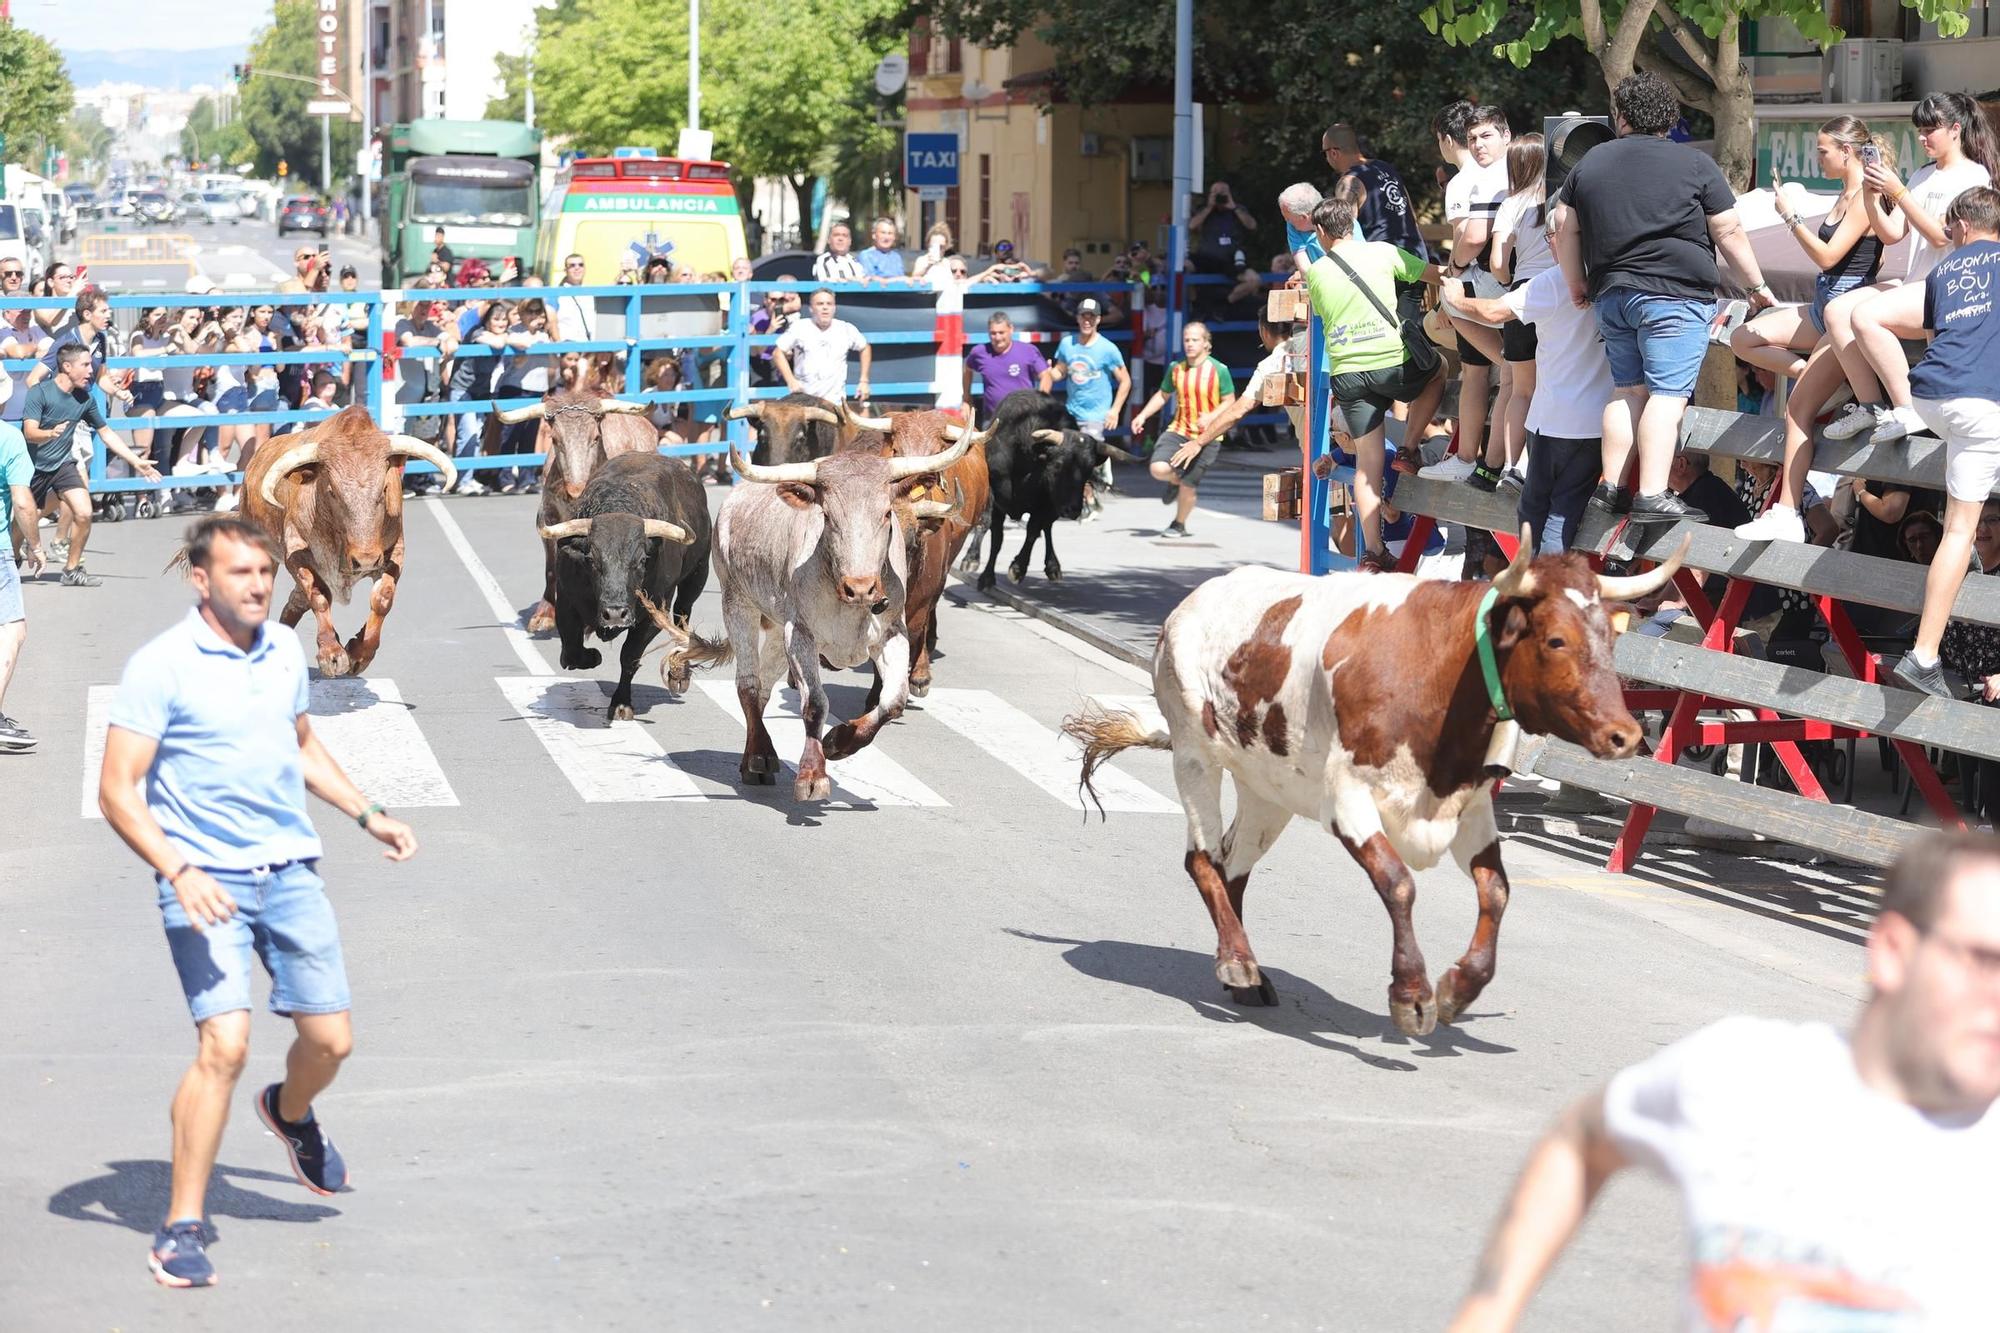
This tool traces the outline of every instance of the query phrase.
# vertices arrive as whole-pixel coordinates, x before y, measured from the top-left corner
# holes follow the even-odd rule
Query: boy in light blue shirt
[[[38,530],[39,516],[31,488],[34,469],[23,432],[13,423],[0,422],[0,533],[6,534],[7,546],[0,549],[0,706],[4,706],[5,694],[26,638],[25,612],[19,573],[11,549],[18,544],[26,573],[32,578],[42,567]],[[0,711],[0,754],[32,752],[38,742],[16,721]]]

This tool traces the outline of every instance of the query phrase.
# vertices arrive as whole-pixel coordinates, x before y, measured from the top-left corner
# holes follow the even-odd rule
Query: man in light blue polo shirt
[[[7,544],[0,547],[0,706],[4,706],[5,695],[26,638],[25,610],[20,579],[11,548],[19,546],[25,571],[30,578],[42,569],[38,510],[30,490],[34,469],[22,431],[15,424],[0,421],[0,531]],[[0,754],[32,752],[37,743],[34,737],[13,719],[0,710]]]
[[[278,553],[262,530],[234,516],[218,515],[199,520],[187,533],[188,576],[200,601],[179,624],[145,644],[128,662],[110,717],[98,801],[111,827],[153,870],[167,938],[198,1034],[198,1051],[172,1102],[173,1164],[170,1207],[148,1257],[155,1279],[171,1287],[211,1286],[216,1276],[204,1248],[204,1200],[234,1088],[248,1056],[253,951],[272,978],[270,1006],[298,1028],[283,1081],[266,1086],[255,1103],[260,1118],[288,1147],[295,1176],[317,1194],[336,1194],[347,1182],[345,1163],[312,1114],[312,1100],[331,1082],[351,1048],[350,999],[336,922],[315,869],[322,845],[305,811],[308,790],[347,814],[402,862],[417,851],[413,831],[361,794],[312,731],[305,657],[294,635],[267,626]]]
[[[1103,440],[1107,431],[1117,429],[1132,383],[1122,351],[1099,333],[1102,308],[1094,297],[1085,297],[1077,305],[1077,332],[1063,336],[1048,368],[1040,376],[1039,389],[1047,394],[1058,380],[1067,382],[1065,406],[1080,433],[1096,440]],[[1101,501],[1096,494],[1097,484],[1110,489],[1112,482],[1108,459],[1094,472],[1094,482],[1086,482],[1083,521],[1091,521],[1101,513]]]

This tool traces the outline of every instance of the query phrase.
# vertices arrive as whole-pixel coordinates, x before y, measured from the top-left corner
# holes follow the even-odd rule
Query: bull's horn
[[[594,520],[586,517],[570,519],[550,526],[539,527],[538,532],[543,539],[554,541],[572,537],[588,536]]]
[[[725,415],[727,419],[732,420],[751,419],[756,420],[761,419],[764,404],[752,402],[748,404],[733,406],[727,410]]]
[[[947,501],[926,500],[912,502],[911,511],[918,519],[929,518],[943,519],[952,517],[956,513],[958,506],[952,502]]]
[[[973,442],[971,435],[961,435],[955,442],[939,454],[894,458],[889,460],[890,480],[894,482],[929,473],[940,472],[952,466],[968,453]]]
[[[1131,463],[1135,463],[1147,461],[1115,445],[1104,443],[1102,446],[1107,457],[1120,461]]]
[[[544,416],[546,405],[541,399],[512,407],[495,409],[494,416],[504,424],[517,424],[524,421],[540,419]]]
[[[731,464],[745,480],[766,484],[811,483],[816,480],[816,463],[812,461],[779,465],[757,465],[744,458],[738,449],[732,446],[730,453]]]
[[[657,519],[645,519],[644,524],[644,533],[649,538],[656,538],[680,544],[690,544],[693,539],[684,527],[669,521]],[[582,520],[587,524],[590,520]]]
[[[817,422],[837,427],[843,424],[841,416],[830,409],[815,407],[808,407],[801,410],[800,415],[804,421]]]
[[[946,424],[943,428],[943,432],[947,439],[956,441],[962,438],[968,438],[975,444],[983,444],[987,442],[992,432],[973,432],[964,427],[953,424]]]
[[[651,410],[648,404],[613,398],[604,398],[599,400],[600,411],[604,413],[645,414]]]
[[[853,425],[862,429],[884,432],[890,431],[893,427],[893,420],[886,416],[868,416],[848,410],[846,419]]]
[[[1645,597],[1663,587],[1680,568],[1691,545],[1691,535],[1686,535],[1675,552],[1666,562],[1643,574],[1624,577],[1597,576],[1598,593],[1604,601],[1630,601]]]
[[[391,456],[413,457],[437,467],[442,475],[442,487],[448,489],[455,485],[459,473],[450,456],[435,445],[411,435],[398,434],[390,436],[389,451]]]
[[[319,459],[319,443],[315,440],[307,440],[291,446],[280,455],[265,475],[260,488],[260,495],[265,503],[275,508],[280,506],[275,490],[283,478],[293,472],[316,463]]]
[[[1063,432],[1055,429],[1039,429],[1031,432],[1031,438],[1042,443],[1054,445],[1061,444],[1063,440]]]
[[[1501,597],[1524,597],[1533,593],[1534,581],[1529,569],[1533,554],[1532,532],[1525,524],[1522,529],[1520,542],[1513,560],[1492,582],[1492,587]]]

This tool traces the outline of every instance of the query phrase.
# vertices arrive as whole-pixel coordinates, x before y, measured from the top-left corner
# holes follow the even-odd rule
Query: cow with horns
[[[780,398],[757,401],[729,408],[727,419],[754,421],[758,441],[751,457],[757,465],[780,466],[818,459],[853,446],[864,431],[886,432],[891,427],[889,418],[869,417],[854,413],[844,405],[794,390]]]
[[[1080,432],[1058,399],[1043,393],[1019,391],[1000,402],[988,430],[971,437],[984,446],[991,488],[988,528],[989,553],[976,584],[982,591],[993,587],[1007,517],[1024,520],[1027,529],[1024,545],[1008,568],[1014,583],[1024,582],[1038,537],[1044,542],[1044,575],[1052,581],[1061,580],[1062,568],[1053,547],[1053,526],[1057,519],[1078,519],[1082,514],[1084,487],[1096,467],[1108,458],[1131,462],[1142,461],[1122,449]],[[968,549],[963,570],[976,564],[977,548]]]
[[[560,665],[567,670],[596,668],[602,655],[584,642],[590,633],[607,642],[624,633],[619,681],[608,703],[610,720],[632,719],[632,680],[640,660],[662,628],[683,626],[708,580],[710,548],[710,521],[702,486],[685,463],[649,451],[612,458],[596,471],[579,500],[575,517],[541,529],[541,535],[559,549],[556,619],[562,643]],[[669,656],[668,691],[683,694],[689,685],[686,669]]]
[[[1339,574],[1317,578],[1260,568],[1244,568],[1201,584],[1167,618],[1153,662],[1154,695],[1168,728],[1148,733],[1132,714],[1091,709],[1065,720],[1065,731],[1084,746],[1083,787],[1106,759],[1132,746],[1172,751],[1175,781],[1189,822],[1185,865],[1217,929],[1216,976],[1240,1004],[1270,1004],[1275,994],[1253,954],[1242,921],[1249,872],[1295,815],[1313,820],[1337,838],[1363,869],[1389,912],[1393,938],[1389,1013],[1400,1032],[1420,1036],[1456,1019],[1493,977],[1498,928],[1509,897],[1492,802],[1492,783],[1508,769],[1519,730],[1560,737],[1605,758],[1631,755],[1642,736],[1613,672],[1609,604],[1645,596],[1672,578],[1688,548],[1646,574],[1617,579],[1596,575],[1579,553],[1530,560],[1526,533],[1517,557],[1492,583],[1419,581],[1411,576]],[[1432,989],[1411,924],[1415,870],[1433,866],[1448,849],[1475,884],[1480,912],[1471,945]],[[1225,833],[1220,818],[1223,773],[1234,777],[1235,817]]]
[[[537,451],[545,455],[537,519],[538,530],[559,526],[575,516],[577,504],[594,472],[609,458],[656,448],[660,434],[647,416],[646,405],[575,389],[552,388],[537,401],[498,410],[494,414],[503,425],[539,420]],[[530,633],[545,633],[556,625],[557,543],[544,537],[545,567],[544,589],[526,624]]]
[[[407,459],[416,458],[438,467],[448,487],[458,475],[450,458],[434,445],[410,436],[384,434],[364,408],[356,404],[296,435],[279,437],[257,450],[244,470],[244,515],[277,541],[296,585],[279,617],[285,626],[295,626],[309,606],[317,618],[317,667],[325,677],[363,673],[378,652],[383,622],[392,607],[404,560],[402,473]],[[375,579],[365,626],[342,647],[331,617],[331,603],[347,604],[356,581]]]
[[[774,785],[780,764],[762,717],[772,689],[790,673],[799,689],[806,738],[792,791],[797,801],[825,800],[832,790],[825,762],[856,753],[901,712],[907,700],[911,652],[905,618],[907,555],[902,533],[910,523],[940,523],[953,512],[949,502],[909,499],[911,491],[964,457],[971,443],[963,439],[940,454],[903,458],[860,449],[778,466],[757,466],[732,449],[731,462],[748,484],[734,488],[717,515],[712,556],[721,586],[727,641],[719,643],[684,631],[673,654],[690,667],[736,662],[736,686],[747,733],[739,773],[747,785]],[[872,660],[883,682],[880,701],[822,735],[828,709],[820,668],[846,669]]]

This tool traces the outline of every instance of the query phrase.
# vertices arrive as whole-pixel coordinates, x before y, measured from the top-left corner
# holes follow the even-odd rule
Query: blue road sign
[[[959,139],[956,133],[910,133],[906,135],[905,183],[908,188],[933,187],[956,187],[959,183]]]

